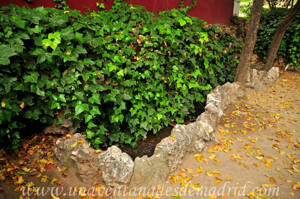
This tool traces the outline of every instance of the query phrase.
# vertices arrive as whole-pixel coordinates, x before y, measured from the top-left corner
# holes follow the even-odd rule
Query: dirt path
[[[259,92],[251,90],[247,90],[247,97],[232,105],[231,110],[227,110],[218,128],[218,132],[215,133],[220,142],[208,149],[207,153],[191,154],[185,157],[184,163],[180,169],[172,174],[170,178],[171,185],[173,197],[191,198],[286,198],[300,198],[300,170],[299,166],[300,162],[300,90],[299,86],[300,80],[300,75],[296,73],[284,73],[272,88]]]
[[[265,91],[259,91],[247,90],[247,96],[231,106],[230,110],[226,111],[215,133],[220,142],[213,145],[205,152],[187,155],[181,168],[171,174],[167,183],[163,185],[158,185],[152,195],[136,197],[130,197],[128,192],[124,192],[127,197],[110,196],[101,198],[141,199],[146,198],[189,198],[193,199],[206,198],[282,198],[300,198],[300,152],[300,74],[289,72],[281,74],[280,79],[270,88]],[[33,195],[29,197],[21,196],[21,191],[25,184],[31,183],[41,187],[57,187],[64,188],[65,196],[62,195],[58,198],[84,198],[85,193],[75,192],[75,187],[84,186],[70,168],[66,170],[54,160],[52,150],[55,140],[42,137],[28,143],[25,153],[19,153],[14,156],[8,156],[0,149],[0,199],[25,199],[34,198]],[[45,197],[36,198],[57,199],[48,193]],[[73,193],[77,193],[76,197],[68,196],[71,187]],[[103,189],[102,185],[96,183],[95,188],[99,190]]]

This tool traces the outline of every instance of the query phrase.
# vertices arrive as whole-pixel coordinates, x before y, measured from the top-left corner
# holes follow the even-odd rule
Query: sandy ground
[[[300,152],[300,90],[299,86],[300,80],[300,73],[287,72],[281,74],[279,80],[271,87],[261,91],[247,90],[247,96],[231,106],[225,112],[215,133],[219,143],[211,143],[211,147],[204,152],[186,155],[180,168],[171,174],[167,182],[162,185],[157,185],[155,191],[147,193],[143,196],[136,192],[137,196],[129,196],[129,192],[121,192],[124,196],[111,195],[103,198],[137,199],[150,198],[189,198],[193,199],[206,198],[282,198],[300,198]],[[44,197],[40,196],[36,198],[85,198],[79,196],[80,192],[74,191],[74,187],[85,186],[76,176],[73,169],[57,172],[63,167],[53,159],[53,167],[46,167],[39,177],[39,172],[33,174],[38,175],[24,175],[20,172],[20,168],[36,168],[27,160],[25,155],[21,157],[4,155],[2,150],[0,157],[0,192],[0,199],[34,198],[32,194],[30,197],[22,196],[21,188],[27,183],[31,182],[40,187],[59,187],[58,191],[64,190],[59,197],[51,197],[50,189]],[[51,149],[42,148],[39,150],[46,150],[43,156],[38,156],[39,160],[43,158],[47,160],[47,165],[51,159]],[[5,175],[3,169],[12,168],[11,175]],[[104,188],[96,182],[95,187],[99,190]],[[69,196],[70,191],[76,193],[77,196]],[[47,176],[46,182],[42,182],[43,176]],[[25,160],[24,164],[19,164],[21,160]],[[41,171],[40,167],[35,170]],[[18,176],[23,176],[22,180]]]

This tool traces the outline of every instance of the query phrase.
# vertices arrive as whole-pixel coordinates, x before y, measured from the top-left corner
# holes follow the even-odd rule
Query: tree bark
[[[274,0],[267,0],[268,6],[269,4],[269,9],[272,10],[274,10],[276,6],[276,4]]]
[[[267,61],[265,66],[264,69],[267,70],[271,69],[273,65],[278,50],[283,37],[288,27],[291,23],[296,17],[300,9],[300,0],[298,0],[298,1],[294,7],[285,18],[278,26],[275,33],[271,44],[268,52]]]
[[[235,81],[241,82],[242,84],[245,83],[245,78],[249,68],[250,64],[250,59],[252,55],[256,40],[257,36],[257,32],[260,20],[260,18],[264,1],[265,0],[254,0],[253,6],[252,8],[249,26],[245,40],[245,41],[241,55],[239,65],[238,65],[235,77]]]

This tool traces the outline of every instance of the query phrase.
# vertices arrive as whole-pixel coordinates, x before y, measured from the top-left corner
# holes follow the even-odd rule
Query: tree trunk
[[[268,6],[269,4],[269,9],[272,10],[274,10],[276,6],[276,4],[274,0],[267,0]]]
[[[245,40],[241,56],[240,55],[240,60],[235,77],[235,81],[241,82],[242,84],[245,83],[245,78],[249,68],[250,63],[250,59],[252,55],[256,40],[257,36],[257,32],[260,20],[260,18],[264,1],[265,0],[254,0],[253,6],[252,8],[249,26]]]
[[[278,26],[275,33],[271,44],[268,52],[267,61],[265,66],[264,69],[267,70],[271,69],[273,65],[278,50],[283,37],[288,27],[295,18],[300,9],[300,0],[298,0],[298,1],[294,7],[285,18]]]

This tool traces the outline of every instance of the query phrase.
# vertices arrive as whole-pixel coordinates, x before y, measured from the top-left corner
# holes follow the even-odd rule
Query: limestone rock
[[[264,71],[259,71],[255,69],[250,69],[247,75],[246,82],[246,86],[252,88],[259,89],[263,89],[268,85],[274,82],[279,76],[279,68],[277,67],[272,67],[268,72]]]
[[[221,102],[220,107],[224,112],[228,107],[229,105],[235,103],[237,99],[243,96],[244,94],[244,92],[239,83],[233,82],[235,83],[231,83],[227,82],[226,84],[217,87],[219,93],[220,93],[222,101]]]
[[[165,153],[161,151],[160,153],[157,153],[150,157],[144,156],[141,158],[137,157],[135,160],[134,165],[135,165],[133,175],[131,181],[129,185],[129,188],[137,187],[150,188],[156,185],[165,183],[170,172],[170,170],[167,163],[167,158]]]
[[[131,179],[133,173],[134,163],[130,156],[127,154],[122,152],[118,147],[114,146],[107,148],[107,151],[103,152],[97,156],[97,167],[101,169],[103,179],[106,185],[111,186],[117,188],[121,188],[125,185],[129,183]]]
[[[268,83],[271,83],[278,79],[279,75],[279,68],[277,67],[272,67],[267,73]]]
[[[82,182],[92,185],[95,181],[100,182],[104,181],[103,180],[99,174],[99,170],[96,166],[96,160],[95,151],[86,144],[84,143],[85,144],[80,145],[78,149],[71,152],[71,156],[70,157],[74,162],[74,168],[75,166],[77,176],[81,179]]]
[[[219,120],[223,114],[223,112],[220,108],[215,106],[213,103],[210,103],[206,105],[205,109],[205,113],[206,113],[208,117],[210,122],[208,122],[210,125],[215,126],[219,121]]]
[[[70,156],[73,151],[77,150],[81,147],[82,143],[77,144],[74,145],[75,142],[79,143],[78,142],[80,139],[86,147],[87,144],[84,138],[81,134],[77,133],[74,136],[69,139],[63,139],[61,138],[56,141],[56,144],[53,150],[56,157],[62,164],[68,167],[73,166],[73,162],[74,163],[72,159],[70,159]]]

